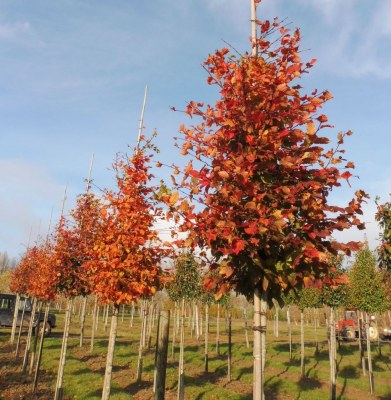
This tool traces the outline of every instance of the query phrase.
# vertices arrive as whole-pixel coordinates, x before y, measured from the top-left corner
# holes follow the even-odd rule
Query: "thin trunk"
[[[125,306],[125,304],[122,305],[122,310],[121,321],[123,324],[124,320]]]
[[[217,312],[216,331],[216,351],[217,355],[220,355],[220,303],[217,303]]]
[[[40,339],[40,343],[38,353],[33,383],[33,393],[35,393],[38,384],[40,369],[41,361],[42,357],[43,347],[45,335],[45,327],[48,320],[49,309],[50,307],[50,302],[47,302],[45,310],[44,319],[42,323],[42,327]],[[36,329],[40,331],[40,324],[38,324]],[[37,335],[38,337],[38,332]]]
[[[249,349],[250,347],[248,332],[248,323],[247,310],[245,307],[243,314],[244,312],[244,320],[245,334],[246,348]]]
[[[173,334],[171,351],[171,355],[173,362],[175,359],[175,348],[176,332],[177,314],[177,302],[175,302],[174,305],[174,310],[173,329]]]
[[[107,304],[104,309],[104,332],[107,332],[108,320],[109,313],[110,309],[110,304]]]
[[[79,346],[82,347],[84,338],[85,321],[86,317],[86,310],[87,300],[87,296],[84,296],[83,298],[81,310],[80,323],[80,339]]]
[[[138,355],[137,374],[137,382],[140,383],[142,379],[143,359],[143,351],[145,344],[145,340],[147,321],[147,306],[146,301],[144,301],[144,305],[142,311],[142,320],[140,336],[139,351]]]
[[[209,305],[207,304],[205,304],[205,333],[204,337],[205,341],[204,362],[204,371],[207,372],[208,372],[208,344],[209,324]]]
[[[315,354],[318,355],[319,353],[318,335],[317,328],[317,320],[318,322],[317,313],[317,309],[315,309],[314,312],[314,321],[315,339]]]
[[[37,324],[35,328],[34,329],[35,334],[33,343],[33,347],[31,352],[31,356],[29,368],[29,374],[32,374],[34,366],[36,353],[37,349],[39,334],[39,322],[37,322]],[[40,302],[38,312],[37,321],[41,321],[40,320],[42,309],[42,302]]]
[[[12,327],[11,331],[10,342],[11,346],[14,343],[15,339],[17,323],[18,318],[19,308],[20,297],[19,293],[17,293],[14,307],[14,311]]]
[[[374,380],[372,367],[371,346],[369,332],[369,322],[368,313],[366,313],[365,316],[366,334],[367,352],[368,368],[368,372],[370,388],[370,393],[373,394],[374,392]]]
[[[130,327],[133,327],[133,323],[135,311],[135,303],[133,300],[132,305],[131,315],[130,322]]]
[[[362,321],[363,321],[362,316],[362,314],[360,319],[360,313],[361,312],[357,311],[357,321],[359,340],[359,351],[361,364],[362,368],[363,376],[366,376],[366,363],[364,353],[363,341],[362,326]]]
[[[330,321],[329,350],[330,372],[330,400],[336,400],[336,342],[335,325],[334,308],[330,306]]]
[[[228,314],[228,351],[227,366],[228,364],[227,373],[227,378],[228,382],[231,382],[232,374],[232,323],[231,312],[229,309]]]
[[[93,351],[94,345],[94,341],[95,333],[97,328],[98,316],[99,310],[98,303],[98,299],[99,298],[95,297],[93,311],[93,316],[91,332],[90,351],[91,352]]]
[[[304,378],[305,376],[305,366],[304,341],[304,310],[301,310],[300,316],[301,330],[301,377]]]
[[[185,304],[185,300],[183,297],[182,302],[181,311],[180,334],[180,350],[178,370],[178,385],[177,400],[184,400],[184,391],[185,393],[184,384],[184,334]]]
[[[54,400],[62,400],[63,390],[62,385],[64,372],[65,368],[66,356],[67,348],[71,318],[71,312],[73,304],[73,299],[68,299],[68,308],[66,312],[66,316],[64,324],[64,328],[62,345],[58,370],[57,379],[55,390],[55,395]]]
[[[152,335],[152,330],[154,317],[155,309],[155,304],[151,304],[150,307],[149,317],[148,324],[148,339],[147,341],[148,345],[148,349],[149,351],[151,347]]]
[[[158,330],[156,350],[155,373],[156,378],[155,383],[155,400],[164,400],[165,396],[165,384],[166,376],[167,358],[169,337],[170,311],[161,311],[159,314]]]
[[[279,308],[277,304],[275,307],[275,337],[279,337]]]
[[[25,298],[23,306],[21,318],[19,327],[18,334],[17,343],[15,353],[15,357],[17,360],[19,351],[21,337],[21,333],[23,328],[25,312],[27,303],[27,298]]]
[[[33,299],[32,309],[30,317],[28,333],[27,336],[25,349],[23,363],[23,373],[26,373],[29,360],[30,351],[31,343],[31,339],[33,328],[33,322],[35,318],[35,314],[37,302],[36,298]]]
[[[289,346],[289,360],[292,361],[292,333],[291,318],[290,309],[290,305],[288,305],[287,310],[287,322],[288,328]]]
[[[111,382],[113,363],[115,344],[117,332],[118,312],[118,306],[115,306],[112,316],[111,323],[109,338],[108,350],[107,354],[106,365],[102,395],[102,400],[109,400],[110,396]]]
[[[258,287],[256,287],[254,293],[254,338],[253,351],[254,361],[253,384],[253,400],[264,400],[264,355],[264,342],[263,333],[266,333],[266,322],[265,324],[266,315],[263,315],[265,307],[264,303],[266,294]]]

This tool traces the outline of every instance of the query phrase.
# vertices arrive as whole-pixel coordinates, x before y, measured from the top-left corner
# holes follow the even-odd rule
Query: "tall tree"
[[[100,298],[101,302],[108,304],[112,302],[115,306],[112,318],[104,384],[102,396],[102,400],[108,400],[110,393],[112,366],[116,336],[118,310],[121,304],[128,304],[142,297],[150,297],[156,292],[161,283],[163,275],[161,265],[163,259],[168,255],[168,251],[163,245],[154,226],[155,219],[161,217],[162,212],[157,203],[155,195],[158,189],[151,184],[153,177],[150,171],[150,163],[154,146],[149,142],[143,141],[143,146],[136,148],[132,157],[118,157],[114,165],[117,181],[118,191],[106,191],[104,198],[105,206],[101,209],[102,228],[94,247],[95,256],[93,260],[87,263],[94,292]]]
[[[291,32],[277,20],[260,22],[253,13],[255,28],[252,40],[253,52],[240,54],[224,48],[209,56],[203,65],[208,74],[207,83],[218,88],[220,96],[214,106],[190,100],[184,112],[196,121],[194,125],[179,127],[182,137],[181,154],[191,157],[177,186],[178,190],[167,194],[165,199],[170,208],[167,216],[174,216],[180,225],[180,231],[188,232],[184,245],[200,248],[212,254],[216,261],[210,268],[220,270],[217,278],[208,282],[221,294],[233,288],[238,292],[254,298],[254,399],[262,399],[263,393],[266,329],[266,309],[272,298],[279,300],[282,292],[316,279],[329,270],[325,254],[341,250],[348,254],[356,247],[354,243],[343,244],[331,241],[330,237],[335,230],[344,230],[353,226],[364,227],[357,217],[366,194],[359,190],[346,207],[331,205],[328,200],[329,193],[353,176],[349,170],[355,166],[344,159],[342,145],[346,136],[352,132],[339,132],[336,147],[329,146],[330,139],[319,134],[329,126],[327,117],[319,112],[323,104],[333,96],[328,91],[304,93],[299,82],[301,76],[309,71],[316,61],[302,62],[299,48],[300,30]],[[186,198],[180,198],[178,193],[187,193]]]
[[[369,321],[370,315],[383,311],[386,304],[386,294],[383,289],[382,284],[382,276],[376,270],[376,258],[372,251],[366,246],[356,254],[354,262],[349,277],[350,281],[349,300],[353,306],[360,310],[365,312],[366,341],[367,345],[368,373],[371,393],[374,393],[374,383],[372,369],[371,349],[370,340]]]

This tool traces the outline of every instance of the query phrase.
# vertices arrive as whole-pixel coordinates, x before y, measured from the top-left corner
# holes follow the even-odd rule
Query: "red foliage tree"
[[[219,278],[207,281],[207,286],[217,288],[220,296],[231,287],[249,297],[254,295],[254,400],[263,398],[263,370],[265,363],[266,302],[271,303],[272,298],[279,300],[282,293],[309,284],[328,273],[327,254],[342,251],[346,254],[358,248],[357,243],[339,243],[331,240],[332,233],[353,227],[364,228],[357,215],[362,214],[361,205],[367,194],[359,190],[349,204],[343,207],[330,204],[328,198],[331,192],[351,177],[354,164],[344,159],[341,147],[348,132],[338,134],[337,145],[332,149],[329,138],[320,134],[329,126],[327,116],[319,112],[322,105],[333,96],[327,91],[304,94],[298,80],[316,63],[314,59],[305,63],[301,59],[299,50],[300,30],[291,32],[276,20],[257,23],[260,39],[252,38],[253,53],[233,54],[226,48],[209,55],[203,66],[209,74],[208,84],[216,86],[221,96],[213,106],[190,100],[184,112],[197,121],[193,126],[179,128],[184,140],[181,153],[192,157],[183,172],[183,179],[177,183],[178,191],[165,197],[170,209],[168,216],[175,217],[181,231],[189,233],[184,245],[209,250],[216,261],[211,267],[219,271]],[[190,198],[179,199],[179,192],[186,192]]]

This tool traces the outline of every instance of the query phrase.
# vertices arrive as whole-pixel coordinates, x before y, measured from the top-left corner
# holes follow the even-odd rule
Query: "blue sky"
[[[55,222],[59,216],[64,189],[68,182],[67,210],[73,206],[77,194],[83,191],[92,153],[96,155],[92,179],[101,188],[113,186],[113,175],[109,170],[117,152],[135,144],[144,89],[148,85],[148,97],[144,125],[148,134],[157,128],[160,157],[166,163],[176,162],[179,157],[172,140],[181,123],[189,123],[182,114],[172,112],[168,106],[183,107],[188,99],[213,102],[214,92],[206,83],[206,76],[200,65],[210,52],[225,46],[224,40],[242,52],[249,48],[250,24],[250,0],[166,0],[144,1],[63,0],[59,1],[39,0],[32,2],[17,0],[3,0],[0,5],[0,250],[16,256],[22,253],[32,231],[32,239],[46,232],[52,206]],[[386,0],[264,0],[258,10],[258,19],[278,17],[287,19],[293,27],[301,27],[303,59],[317,58],[318,62],[303,83],[307,91],[329,89],[335,97],[323,110],[335,126],[335,133],[351,129],[355,134],[346,142],[347,158],[356,163],[356,172],[361,178],[333,195],[335,200],[342,203],[351,198],[355,188],[363,188],[373,197],[365,207],[364,220],[368,222],[367,235],[372,249],[376,246],[378,232],[374,217],[375,210],[374,197],[379,194],[385,201],[391,190],[390,138],[391,48],[391,2]],[[344,239],[363,239],[363,233],[344,233]],[[159,177],[165,171],[157,171]]]

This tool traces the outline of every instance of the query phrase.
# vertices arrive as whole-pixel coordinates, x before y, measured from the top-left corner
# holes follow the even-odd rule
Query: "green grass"
[[[242,321],[235,319],[233,329],[232,372],[232,382],[227,382],[227,336],[222,322],[220,356],[215,353],[215,320],[212,318],[209,339],[209,373],[204,373],[204,346],[201,338],[199,347],[195,338],[191,338],[189,328],[186,329],[185,374],[185,391],[187,399],[224,399],[241,400],[252,399],[252,350],[246,348]],[[324,327],[318,328],[319,351],[316,355],[314,331],[313,327],[306,327],[306,375],[303,380],[300,376],[300,363],[299,326],[293,326],[293,335],[294,345],[293,360],[289,362],[289,350],[285,323],[281,323],[279,337],[274,337],[271,331],[272,323],[269,323],[265,387],[267,399],[323,400],[329,398],[329,367],[326,332]],[[100,319],[93,352],[89,351],[91,324],[90,318],[87,318],[86,337],[83,348],[79,348],[78,325],[78,317],[74,315],[70,334],[63,387],[66,399],[101,399],[108,333],[104,331],[102,320]],[[129,328],[129,316],[122,323],[119,317],[111,393],[111,400],[134,399],[152,399],[152,387],[154,368],[154,336],[151,349],[145,351],[142,384],[136,384],[136,372],[140,325],[140,321],[136,317],[133,328]],[[341,343],[337,357],[338,370],[337,387],[337,399],[370,399],[368,377],[362,376],[358,353],[358,343]],[[371,398],[382,400],[391,399],[391,344],[385,344],[382,349],[382,356],[378,355],[376,347],[372,350],[376,396]],[[53,388],[57,372],[62,334],[63,314],[59,313],[57,317],[58,327],[53,331],[53,335],[45,340],[42,364],[42,368],[51,372]],[[171,347],[170,345],[166,385],[166,399],[176,399],[178,347],[175,360],[171,360]],[[7,343],[9,336],[9,330],[0,329],[0,342]]]

